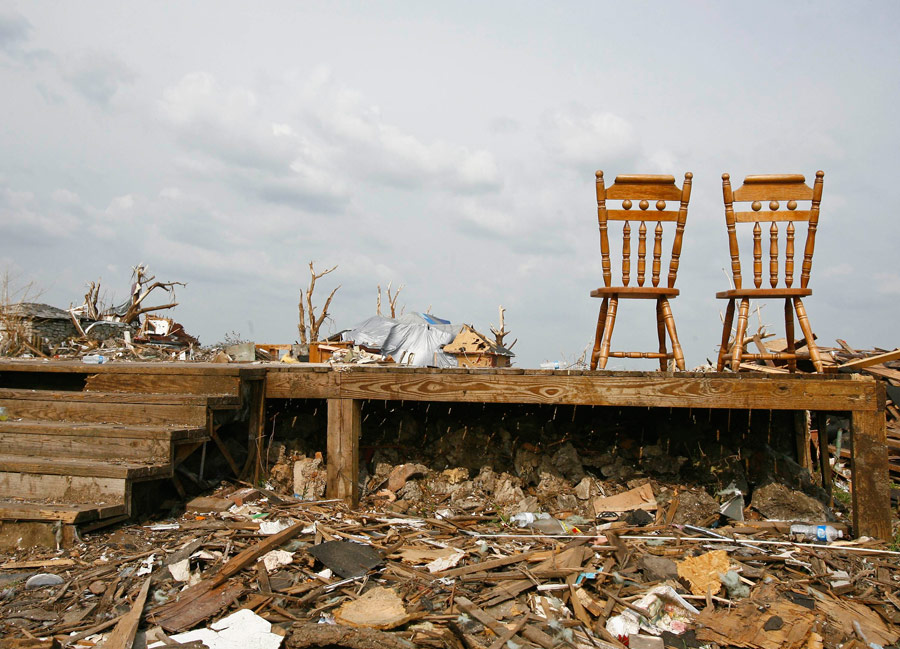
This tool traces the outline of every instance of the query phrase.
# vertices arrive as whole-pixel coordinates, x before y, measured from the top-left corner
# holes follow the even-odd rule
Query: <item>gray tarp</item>
[[[399,364],[416,367],[457,367],[456,357],[444,353],[441,347],[452,342],[462,325],[429,323],[432,318],[410,313],[396,319],[374,316],[360,323],[350,330],[342,334],[342,340],[380,350],[381,354],[392,357]]]

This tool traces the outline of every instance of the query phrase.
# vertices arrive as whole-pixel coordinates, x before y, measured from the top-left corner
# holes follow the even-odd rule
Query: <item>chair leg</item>
[[[735,300],[731,299],[727,306],[721,343],[717,363],[717,371],[721,372],[724,368],[726,357],[729,351],[728,344],[730,340],[731,329],[733,321],[735,309]]]
[[[676,366],[680,371],[685,371],[685,365],[683,351],[678,339],[675,324],[674,318],[672,314],[670,304],[667,298],[661,299],[663,315],[666,327],[670,338],[672,342],[672,347]]]
[[[597,362],[600,351],[602,336],[607,316],[608,302],[608,298],[603,298],[598,317],[594,344],[591,357],[590,370],[597,370]]]
[[[784,307],[785,325],[787,345],[786,352],[793,355],[796,351],[794,335],[794,315],[792,303],[790,298],[786,298]],[[796,357],[788,358],[788,366],[791,372],[796,372],[797,368]]]
[[[801,329],[805,337],[810,356],[816,371],[820,373],[824,372],[823,367],[817,346],[814,340],[813,334],[802,300],[798,297],[794,297],[794,306]]]
[[[608,310],[603,332],[601,346],[598,359],[598,365],[599,369],[605,369],[609,355],[611,338],[615,322],[617,309],[618,300],[618,296],[612,296],[609,300]]]
[[[749,298],[742,298],[740,305],[734,345],[732,353],[731,369],[736,372],[739,371],[741,359],[743,351],[744,338],[748,321],[749,307],[750,302]]]
[[[656,302],[657,325],[659,345],[659,354],[667,354],[666,341],[666,327],[662,304],[662,299],[660,298]],[[667,357],[662,357],[659,359],[660,371],[667,371]]]

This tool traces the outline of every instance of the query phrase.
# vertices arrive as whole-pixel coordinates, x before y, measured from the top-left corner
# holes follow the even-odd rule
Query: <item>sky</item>
[[[725,303],[714,294],[731,286],[720,174],[803,173],[811,184],[817,169],[825,170],[824,194],[807,310],[820,344],[833,347],[838,337],[858,348],[896,348],[900,280],[896,208],[900,91],[899,2],[451,2],[19,2],[0,2],[0,268],[41,290],[40,300],[63,308],[82,302],[89,282],[100,280],[108,303],[126,298],[132,265],[146,263],[159,280],[186,282],[170,315],[207,345],[229,336],[271,344],[297,341],[298,292],[309,283],[308,263],[337,270],[318,281],[313,300],[319,304],[339,284],[323,334],[347,329],[376,312],[377,285],[403,286],[397,310],[431,313],[487,332],[503,304],[518,367],[534,367],[546,360],[574,361],[592,344],[599,302],[588,294],[602,284],[594,174],[655,173],[695,176],[673,311],[689,369],[715,357]],[[612,349],[656,351],[654,303],[627,301],[620,306]],[[782,304],[765,302],[751,322],[783,337]],[[647,369],[656,363],[611,358],[608,369]]]

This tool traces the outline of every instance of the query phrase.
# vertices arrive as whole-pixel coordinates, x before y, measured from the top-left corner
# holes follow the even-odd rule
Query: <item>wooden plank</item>
[[[6,455],[28,455],[46,458],[115,459],[167,462],[171,459],[171,441],[162,439],[145,439],[130,437],[115,437],[101,436],[93,437],[87,428],[88,434],[64,434],[60,431],[55,431],[51,434],[36,434],[30,431],[22,432],[0,428],[0,447]]]
[[[225,395],[162,394],[134,394],[126,392],[96,392],[60,390],[41,390],[6,388],[0,388],[0,398],[5,399],[44,401],[51,399],[57,401],[134,405],[132,404],[207,406],[222,406],[239,405],[239,399]]]
[[[126,492],[126,480],[121,478],[112,478],[20,473],[0,471],[0,494],[13,494],[22,499],[45,499],[75,503],[96,503],[123,504]]]
[[[853,489],[852,500],[853,527],[857,536],[865,535],[881,539],[891,539],[891,519],[890,484],[886,443],[885,415],[883,410],[876,412],[852,412],[851,421],[853,439],[851,467]]]
[[[145,463],[118,461],[114,462],[102,459],[64,458],[46,458],[27,456],[7,455],[0,455],[0,471],[76,477],[86,477],[134,479],[153,477],[169,477],[172,473],[171,465],[167,462],[155,463]],[[20,495],[14,492],[0,492],[4,495]]]
[[[269,371],[266,381],[266,398],[278,398],[282,399],[299,398],[308,398],[327,399],[339,397],[339,374],[329,369],[325,371],[312,371],[305,369],[298,371],[281,371],[275,370]]]
[[[300,534],[306,525],[301,521],[254,544],[228,560],[214,576],[203,580],[180,593],[178,600],[164,605],[153,612],[151,619],[168,631],[178,631],[189,628],[223,608],[239,596],[243,591],[243,586],[240,581],[230,579],[268,552],[277,548]]]
[[[455,603],[463,612],[472,617],[493,631],[496,635],[501,636],[507,632],[507,626],[501,623],[496,619],[485,612],[471,601],[464,597],[459,596],[454,599]],[[522,636],[546,649],[554,649],[556,643],[553,638],[535,627],[530,627],[526,626],[520,633]]]
[[[60,567],[70,567],[76,564],[75,559],[59,558],[30,561],[11,561],[0,564],[0,569],[7,570],[34,569],[40,568],[45,570]]]
[[[240,377],[231,375],[176,374],[162,371],[152,374],[129,374],[113,373],[95,374],[88,376],[84,390],[102,392],[120,392],[170,394],[220,395],[240,396]]]
[[[851,371],[881,364],[886,362],[900,359],[900,349],[896,349],[892,351],[876,355],[853,360],[837,366],[839,371]]]
[[[243,593],[245,589],[242,583],[237,581],[223,583],[214,588],[207,590],[191,601],[189,606],[184,606],[174,609],[168,616],[152,617],[153,621],[167,631],[173,633],[184,631],[192,628],[207,618],[212,616],[236,600]]]
[[[900,371],[894,369],[883,367],[874,366],[865,368],[864,371],[870,374],[884,378],[900,381]]]
[[[50,372],[96,374],[106,373],[121,374],[150,374],[162,371],[168,374],[199,375],[222,375],[239,376],[248,370],[258,370],[259,368],[249,364],[230,363],[160,362],[111,362],[98,365],[81,363],[81,361],[53,360],[49,362],[27,359],[2,359],[0,363],[0,372],[12,371],[21,372]]]
[[[17,417],[47,421],[73,420],[79,422],[114,423],[148,425],[173,425],[206,426],[207,408],[203,405],[132,404],[126,403],[108,403],[30,399],[20,399],[0,398],[0,406],[6,407],[10,417]]]
[[[200,427],[177,427],[158,425],[151,426],[115,424],[92,422],[60,422],[36,420],[0,421],[0,432],[28,435],[67,436],[77,435],[95,439],[100,438],[122,438],[139,440],[172,441],[182,441],[186,440],[203,441],[206,437],[206,431]]]
[[[101,507],[91,504],[68,504],[64,503],[54,504],[17,502],[0,502],[0,520],[61,521],[68,524],[83,523],[100,519]],[[125,511],[125,505],[117,505],[112,507],[102,507],[107,512],[115,508],[121,516]]]
[[[326,493],[328,498],[344,499],[350,507],[358,506],[359,492],[358,488],[359,442],[361,427],[361,412],[360,401],[353,399],[328,399],[327,451],[327,478]]]
[[[875,381],[835,381],[833,376],[800,377],[786,376],[683,375],[673,376],[601,376],[587,374],[582,378],[548,371],[540,375],[510,375],[408,374],[394,370],[377,372],[350,371],[339,376],[341,397],[356,399],[595,405],[654,407],[686,407],[794,410],[798,409],[838,411],[845,410],[875,411],[878,407]]]
[[[140,623],[152,579],[148,576],[135,599],[131,610],[122,617],[108,637],[98,645],[96,649],[131,649]]]

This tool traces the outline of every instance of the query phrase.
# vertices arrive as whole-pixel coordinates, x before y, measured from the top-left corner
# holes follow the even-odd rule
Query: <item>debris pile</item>
[[[900,349],[888,350],[880,349],[860,350],[852,348],[845,340],[837,339],[838,347],[819,347],[820,356],[826,372],[861,373],[872,376],[883,382],[887,393],[886,410],[886,425],[888,441],[889,467],[891,475],[896,478],[900,478]],[[742,362],[741,369],[776,373],[785,373],[789,371],[784,361]],[[765,337],[764,333],[749,340],[750,344],[761,344],[766,352],[782,352],[786,347],[786,342],[783,338],[770,341],[761,340]],[[839,455],[844,459],[849,458],[850,452],[846,442],[842,445],[839,437],[835,439],[830,436],[828,442],[832,453]],[[808,352],[804,353],[802,346],[798,349],[801,359],[799,370],[803,369],[802,359],[808,361]],[[820,431],[818,443],[824,443],[824,431]],[[811,371],[811,365],[807,369]]]
[[[405,464],[383,469],[378,488],[355,512],[336,501],[304,500],[260,488],[224,485],[212,495],[191,501],[183,515],[86,536],[74,549],[54,551],[27,549],[0,558],[0,635],[6,639],[53,638],[70,647],[127,646],[136,632],[146,636],[147,645],[201,642],[211,648],[230,638],[233,646],[287,647],[482,647],[663,647],[736,646],[760,648],[793,647],[886,646],[900,639],[900,554],[869,538],[818,543],[787,536],[790,523],[762,519],[754,504],[743,509],[744,519],[710,529],[708,512],[684,492],[665,494],[648,482],[605,497],[588,477],[580,480],[572,497],[592,503],[590,516],[533,511],[510,517],[494,501],[452,496],[475,482],[503,484],[506,479],[483,471],[470,481],[467,470],[432,472],[422,466]],[[294,489],[316,479],[322,458],[309,458],[294,477]],[[415,514],[400,512],[390,494],[411,498],[412,485],[424,494]]]
[[[173,308],[178,304],[174,299],[174,286],[185,286],[184,282],[159,282],[142,263],[132,269],[131,288],[128,299],[118,305],[104,306],[101,302],[100,282],[91,282],[82,304],[65,310],[43,304],[24,302],[0,305],[0,355],[62,359],[82,359],[90,363],[102,363],[113,359],[136,360],[192,360],[200,342],[187,333],[181,324],[152,312]],[[170,302],[146,307],[145,300],[156,290],[167,292]]]

